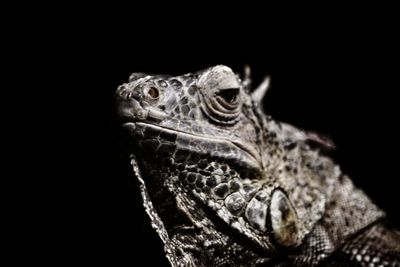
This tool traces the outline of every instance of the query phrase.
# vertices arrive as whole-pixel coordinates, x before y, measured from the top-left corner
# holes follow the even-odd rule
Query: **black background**
[[[68,189],[66,194],[62,194],[62,203],[50,209],[61,214],[56,220],[62,223],[51,227],[53,236],[50,243],[57,252],[57,261],[97,263],[125,261],[136,266],[159,266],[166,263],[158,236],[154,233],[143,209],[136,181],[133,179],[127,159],[121,151],[117,123],[115,119],[113,94],[119,84],[126,82],[131,72],[179,74],[195,71],[218,64],[228,65],[237,72],[241,72],[245,63],[251,65],[254,85],[258,84],[267,73],[273,82],[265,100],[265,111],[276,119],[330,136],[337,146],[332,156],[352,178],[355,184],[364,190],[378,206],[387,211],[389,219],[399,228],[397,173],[399,148],[397,127],[398,117],[398,78],[396,54],[398,49],[393,42],[393,33],[373,24],[356,23],[348,25],[310,28],[315,22],[305,25],[292,24],[284,29],[273,29],[261,21],[250,23],[242,29],[223,21],[223,27],[216,21],[214,26],[203,25],[198,28],[166,27],[161,23],[158,27],[141,29],[136,24],[123,33],[116,28],[99,27],[95,29],[89,27],[57,37],[53,42],[63,45],[54,47],[52,41],[44,46],[55,50],[47,64],[50,71],[44,74],[45,79],[56,81],[52,85],[57,92],[57,102],[50,93],[44,100],[49,102],[58,118],[47,116],[48,139],[54,147],[52,174],[59,183],[49,186],[52,195],[57,196]],[[247,30],[257,24],[262,28],[251,35]]]

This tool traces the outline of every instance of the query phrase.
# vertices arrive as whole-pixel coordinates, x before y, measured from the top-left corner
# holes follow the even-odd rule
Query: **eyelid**
[[[225,102],[229,106],[235,105],[237,104],[239,100],[238,96],[240,93],[240,88],[225,88],[227,89],[223,89],[218,92],[217,93],[217,98],[220,99]],[[234,98],[233,101],[228,100],[227,97],[231,97]],[[231,95],[226,95],[228,94],[233,94]]]

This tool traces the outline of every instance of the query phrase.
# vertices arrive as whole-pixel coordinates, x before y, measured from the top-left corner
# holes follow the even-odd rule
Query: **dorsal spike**
[[[249,65],[247,63],[244,67],[243,84],[243,88],[244,86],[245,90],[249,91],[251,86],[251,69]]]
[[[261,104],[263,99],[265,96],[269,88],[270,84],[270,76],[266,76],[263,81],[251,94],[252,99],[256,102],[256,103]]]

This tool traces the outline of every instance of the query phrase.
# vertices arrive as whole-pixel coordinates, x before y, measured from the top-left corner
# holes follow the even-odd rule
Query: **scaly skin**
[[[319,152],[330,148],[331,144],[315,135],[276,121],[261,112],[260,104],[266,88],[265,84],[249,94],[250,79],[246,77],[243,81],[226,66],[216,66],[196,73],[174,77],[163,75],[132,74],[128,83],[121,85],[116,92],[118,113],[128,131],[134,172],[139,182],[145,208],[155,229],[164,243],[166,255],[172,266],[381,266],[400,264],[400,234],[385,223],[384,214],[361,191],[354,187],[350,180],[331,159]]]

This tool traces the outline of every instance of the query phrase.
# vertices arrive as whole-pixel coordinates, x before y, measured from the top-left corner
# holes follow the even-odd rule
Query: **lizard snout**
[[[158,100],[160,94],[157,88],[153,87],[135,86],[131,84],[127,84],[119,87],[116,92],[117,104],[117,112],[120,119],[130,121],[146,121],[147,119],[162,120],[165,118],[166,114],[160,110],[151,105]]]

